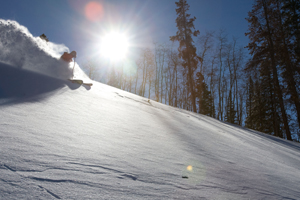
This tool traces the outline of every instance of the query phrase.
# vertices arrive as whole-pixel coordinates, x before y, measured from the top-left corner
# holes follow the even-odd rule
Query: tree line
[[[300,36],[299,28],[300,24],[300,2],[295,0],[255,0],[251,11],[249,11],[245,23],[248,22],[249,27],[246,35],[250,41],[246,47],[241,47],[236,37],[229,37],[224,29],[202,33],[194,27],[195,18],[188,13],[189,6],[186,0],[179,0],[176,4],[176,11],[177,15],[176,22],[178,30],[170,39],[170,43],[154,43],[152,48],[141,48],[136,63],[136,68],[130,73],[124,73],[124,70],[116,70],[112,66],[111,70],[100,72],[107,78],[100,81],[110,85],[168,105],[184,109],[209,116],[219,120],[240,125],[269,134],[290,140],[299,140],[300,132]],[[86,64],[90,78],[95,78],[96,68],[94,64]]]

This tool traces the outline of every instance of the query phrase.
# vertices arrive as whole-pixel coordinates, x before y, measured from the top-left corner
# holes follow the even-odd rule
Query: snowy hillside
[[[0,27],[0,181],[0,199],[238,199],[300,199],[300,145],[295,143],[224,123],[208,117],[160,104],[100,83],[95,82],[91,88],[78,85],[66,80],[70,75],[70,68],[59,61],[59,50],[48,45],[44,48],[38,38],[34,38],[26,29],[15,22],[12,26],[1,20]],[[17,51],[23,54],[21,61],[15,62],[19,57],[12,54]],[[20,38],[21,47],[14,45],[15,37]],[[77,72],[81,72],[77,65]]]

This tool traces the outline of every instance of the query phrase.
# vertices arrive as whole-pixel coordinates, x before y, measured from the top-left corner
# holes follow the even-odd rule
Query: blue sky
[[[87,0],[29,0],[25,1],[19,0],[0,0],[1,5],[0,10],[0,18],[15,20],[22,25],[27,27],[34,36],[38,36],[44,33],[53,42],[66,45],[71,51],[75,49],[78,53],[78,61],[84,62],[86,58],[96,52],[100,36],[112,29],[123,31],[130,37],[130,42],[136,47],[146,47],[152,44],[153,41],[164,42],[169,42],[169,36],[175,35],[177,30],[175,22],[176,16],[175,7],[175,0],[104,0],[98,1],[103,7],[103,14],[101,19],[94,21],[90,21],[84,13],[84,8],[91,1]],[[217,31],[221,28],[226,28],[229,40],[234,36],[239,38],[239,45],[246,46],[248,41],[244,34],[247,30],[248,25],[246,20],[247,14],[252,9],[253,0],[187,0],[190,7],[189,13],[197,18],[195,22],[195,27],[202,34],[206,31]]]

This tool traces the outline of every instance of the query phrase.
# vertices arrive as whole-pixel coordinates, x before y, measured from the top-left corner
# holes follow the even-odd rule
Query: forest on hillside
[[[248,30],[245,34],[249,39],[249,44],[245,47],[239,45],[238,39],[233,36],[228,36],[225,29],[213,31],[201,32],[194,25],[195,18],[189,12],[189,6],[187,0],[177,0],[176,7],[177,16],[176,21],[178,31],[169,37],[170,43],[154,43],[152,48],[141,48],[135,63],[136,68],[129,71],[124,69],[124,64],[118,67],[111,67],[110,70],[99,71],[96,63],[88,62],[83,66],[90,78],[147,98],[165,104],[199,113],[227,122],[239,125],[289,140],[300,141],[300,5],[300,1],[294,0],[255,0],[244,23],[248,23]]]

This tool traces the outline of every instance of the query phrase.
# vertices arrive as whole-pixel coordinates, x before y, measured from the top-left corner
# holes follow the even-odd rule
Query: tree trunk
[[[269,50],[271,58],[271,62],[273,74],[273,79],[276,90],[279,100],[281,110],[284,126],[286,132],[286,136],[288,140],[292,140],[287,117],[285,107],[284,105],[282,93],[279,83],[277,71],[275,59],[275,54],[273,42],[270,28],[269,23],[267,6],[265,0],[262,0],[264,9],[264,13],[267,27],[268,32],[267,33],[268,38],[268,42],[270,46]]]
[[[135,89],[135,94],[137,94],[136,89],[137,89],[138,75],[138,68],[136,72],[136,76]]]
[[[224,99],[223,92],[223,88],[222,81],[223,83],[222,74],[223,69],[222,52],[225,38],[223,37],[222,36],[222,31],[221,29],[220,36],[220,42],[219,59],[220,63],[219,72],[218,87],[219,103],[218,119],[222,121],[223,121],[223,97]]]

